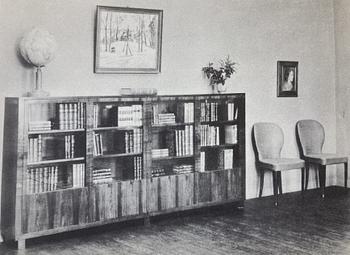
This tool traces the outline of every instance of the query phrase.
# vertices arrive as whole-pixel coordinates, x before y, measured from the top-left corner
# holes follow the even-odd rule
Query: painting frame
[[[134,8],[124,7],[97,6],[95,27],[94,68],[94,73],[117,73],[126,74],[149,73],[161,73],[161,68],[162,33],[163,25],[163,10]]]
[[[298,97],[298,62],[296,61],[277,61],[277,97]]]

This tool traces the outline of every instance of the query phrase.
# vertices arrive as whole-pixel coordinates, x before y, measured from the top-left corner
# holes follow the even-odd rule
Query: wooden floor
[[[193,255],[216,254],[338,254],[350,254],[350,191],[337,187],[332,187],[326,189],[326,197],[323,201],[318,190],[307,191],[303,197],[301,192],[286,194],[280,199],[280,204],[276,209],[273,205],[273,197],[248,200],[243,210],[234,210],[230,208],[217,207],[213,210],[203,210],[184,215],[173,214],[166,217],[152,219],[149,227],[142,226],[142,221],[136,221],[131,224],[117,224],[106,227],[92,229],[31,240],[27,242],[28,246],[24,254],[42,255],[47,254],[73,254],[92,255],[104,254],[189,254]],[[22,254],[9,245],[1,244],[0,249],[0,254]]]

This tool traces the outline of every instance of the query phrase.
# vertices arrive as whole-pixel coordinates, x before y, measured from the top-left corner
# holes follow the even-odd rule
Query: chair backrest
[[[284,137],[282,129],[277,125],[273,123],[262,122],[260,123],[255,123],[253,126],[253,140],[255,144],[258,160],[269,158],[280,158],[280,154],[284,143]]]
[[[323,127],[319,122],[315,120],[308,119],[306,120],[299,120],[296,125],[297,133],[297,137],[299,144],[302,150],[301,152],[302,156],[312,153],[321,153],[325,138],[325,132]]]

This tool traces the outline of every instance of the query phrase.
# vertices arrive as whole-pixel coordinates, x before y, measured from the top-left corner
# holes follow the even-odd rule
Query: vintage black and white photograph
[[[162,17],[162,10],[152,10],[132,8],[125,8],[98,6],[97,11],[96,39],[95,44],[95,72],[100,73],[155,73],[160,72],[161,60]]]
[[[350,255],[350,178],[348,170],[350,151],[350,0],[135,0],[129,1],[83,0],[0,0],[0,255],[276,255]]]
[[[297,97],[298,95],[298,62],[296,61],[278,61],[277,64],[277,96],[280,97]]]

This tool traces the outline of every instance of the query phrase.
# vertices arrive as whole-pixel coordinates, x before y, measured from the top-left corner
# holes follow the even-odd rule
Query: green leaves
[[[214,68],[212,62],[209,62],[208,66],[203,67],[202,70],[206,75],[209,80],[210,78],[210,85],[217,83],[220,83],[225,84],[225,79],[230,78],[232,74],[236,72],[235,65],[237,64],[231,60],[229,56],[227,56],[224,60],[220,60],[219,62],[221,66],[217,69]]]

